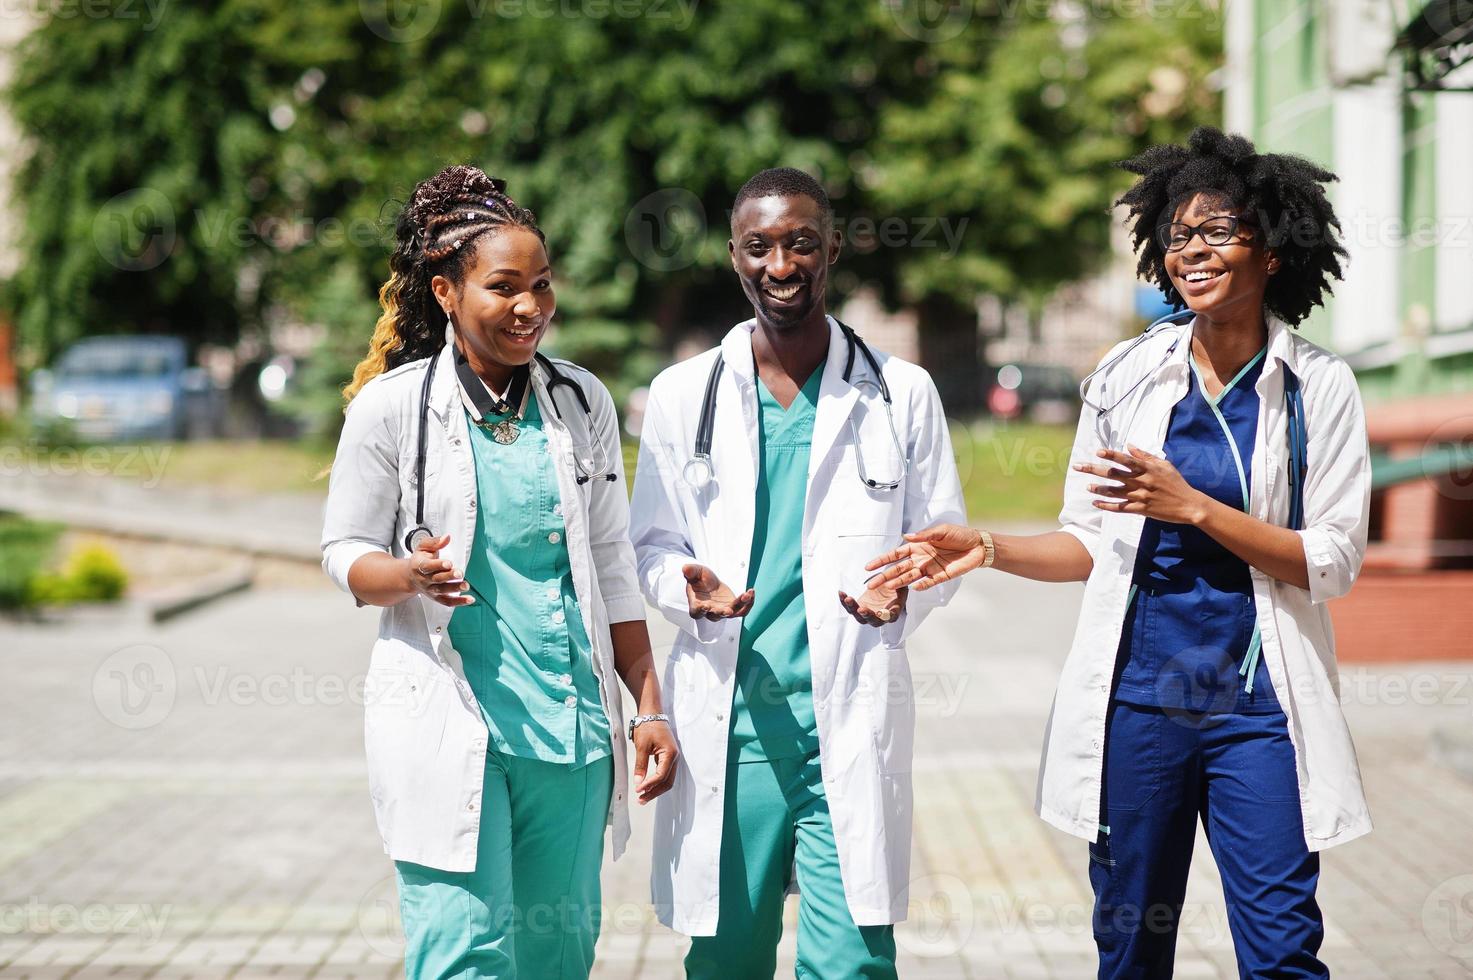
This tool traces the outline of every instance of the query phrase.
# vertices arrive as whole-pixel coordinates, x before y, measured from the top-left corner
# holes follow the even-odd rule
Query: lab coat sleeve
[[[1311,382],[1303,383],[1308,471],[1305,486],[1305,528],[1299,532],[1305,551],[1311,602],[1317,604],[1347,594],[1359,573],[1366,551],[1371,485],[1369,450],[1363,405],[1355,378],[1348,365],[1337,358]]]
[[[645,620],[645,609],[638,582],[634,550],[629,535],[629,505],[617,413],[611,396],[602,383],[590,375],[593,438],[598,439],[615,476],[614,480],[598,479],[590,481],[589,520],[589,540],[593,563],[609,624]]]
[[[910,470],[906,478],[902,531],[908,534],[940,523],[967,524],[967,515],[943,404],[934,383],[928,374],[921,372],[921,377],[912,389],[911,432],[907,453]],[[961,585],[958,579],[921,592],[911,590],[907,596],[906,609],[893,627],[881,627],[886,630],[898,627],[901,642],[910,635],[932,610],[948,603]]]
[[[1076,537],[1093,557],[1096,553],[1101,534],[1103,511],[1093,506],[1093,498],[1086,487],[1096,479],[1091,474],[1075,471],[1074,464],[1101,462],[1095,453],[1104,446],[1099,434],[1096,411],[1084,403],[1081,408],[1070,457],[1070,465],[1065,471],[1062,509],[1059,516],[1061,530]],[[1098,404],[1100,381],[1098,375],[1088,391],[1088,400]],[[1100,362],[1096,369],[1101,368],[1127,346],[1123,344],[1115,346]]]
[[[637,560],[639,583],[644,596],[670,622],[704,643],[711,643],[725,633],[725,623],[691,618],[682,566],[695,561],[691,536],[676,495],[680,469],[674,462],[658,392],[661,384],[658,378],[650,391],[645,413],[631,507],[631,532]]]
[[[398,465],[398,421],[388,409],[385,387],[371,383],[361,389],[349,404],[330,475],[321,543],[323,569],[340,589],[353,596],[359,608],[367,604],[352,593],[347,573],[358,559],[371,552],[391,553],[400,500]]]

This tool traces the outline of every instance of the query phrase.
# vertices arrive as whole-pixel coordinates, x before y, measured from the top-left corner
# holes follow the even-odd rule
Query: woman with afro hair
[[[1058,532],[1019,537],[948,525],[926,529],[870,566],[888,565],[886,586],[922,590],[982,566],[1039,580],[1087,582],[1079,623],[1060,678],[1043,750],[1037,805],[1044,820],[1088,841],[1100,978],[1170,978],[1190,861],[1199,818],[1220,873],[1241,977],[1327,977],[1318,955],[1324,928],[1315,896],[1321,849],[1359,837],[1372,829],[1353,747],[1340,705],[1328,600],[1347,593],[1360,569],[1366,543],[1370,488],[1367,437],[1357,383],[1344,361],[1294,332],[1340,276],[1339,225],[1322,187],[1335,176],[1301,158],[1259,152],[1243,137],[1200,127],[1185,146],[1156,146],[1122,165],[1140,177],[1123,196],[1143,277],[1157,284],[1182,313],[1113,349],[1087,381]]]
[[[601,919],[599,879],[605,827],[611,825],[616,860],[629,838],[626,740],[635,744],[634,793],[642,804],[668,790],[675,776],[676,745],[663,713],[628,530],[628,507],[615,409],[607,389],[585,369],[536,353],[557,308],[545,241],[532,213],[507,196],[504,183],[473,167],[453,165],[419,184],[398,219],[390,277],[380,292],[383,313],[345,395],[350,401],[331,473],[322,542],[325,571],[360,604],[384,607],[365,685],[365,736],[372,801],[384,848],[395,864],[408,977],[587,978]],[[625,730],[616,675],[629,687],[639,713]]]

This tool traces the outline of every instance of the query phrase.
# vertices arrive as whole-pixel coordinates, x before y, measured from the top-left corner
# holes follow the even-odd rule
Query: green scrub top
[[[732,708],[728,757],[737,761],[792,758],[819,751],[812,699],[812,677],[802,577],[802,535],[813,427],[823,368],[818,366],[786,411],[758,378],[759,460],[749,584],[754,591],[754,605],[742,621]]]
[[[462,654],[467,679],[481,706],[493,747],[504,754],[579,767],[611,754],[609,722],[601,704],[591,644],[585,630],[573,584],[557,480],[542,417],[535,396],[530,398],[517,441],[502,446],[466,414],[478,485],[475,530],[464,575],[476,602],[455,608],[448,626],[452,646]]]

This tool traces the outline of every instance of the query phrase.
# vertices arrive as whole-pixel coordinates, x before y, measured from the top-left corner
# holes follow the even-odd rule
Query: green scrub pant
[[[487,753],[475,871],[449,872],[396,860],[401,919],[406,938],[406,980],[485,978],[534,980],[588,978],[600,925],[600,874],[606,818],[612,786],[613,760],[608,755],[580,768],[492,752]]]
[[[795,976],[804,980],[836,980],[840,978],[896,978],[894,925],[857,927],[847,907],[818,754],[783,759],[731,762],[727,765],[724,825],[721,846],[717,935],[694,938],[685,962],[686,977],[728,980],[774,977],[786,885],[795,869],[800,893]]]

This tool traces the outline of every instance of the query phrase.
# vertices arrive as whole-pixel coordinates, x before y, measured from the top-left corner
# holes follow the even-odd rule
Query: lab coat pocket
[[[820,544],[820,550],[828,552],[828,560],[825,564],[826,572],[831,576],[832,590],[840,590],[857,599],[865,592],[865,582],[878,573],[866,571],[865,566],[872,560],[901,543],[901,535],[874,531],[836,534],[830,542]]]
[[[912,770],[916,719],[910,667],[903,647],[877,644],[865,652],[862,668],[866,681],[863,690],[870,710],[872,734],[879,771],[885,774],[908,773]]]
[[[365,743],[371,795],[375,802],[391,809],[394,801],[412,794],[412,785],[419,779],[425,757],[433,754],[434,746],[428,739],[438,739],[443,728],[443,717],[447,700],[438,671],[414,672],[401,669],[374,667],[365,678]]]

